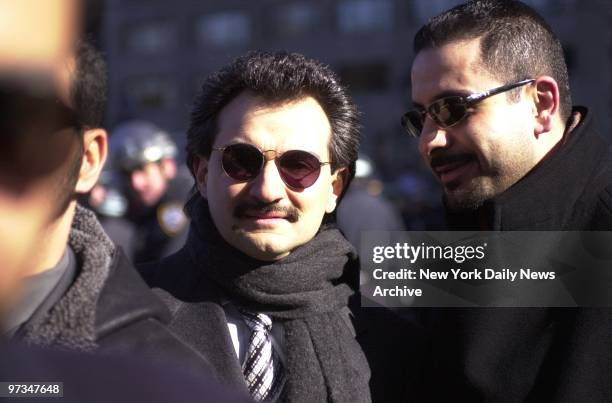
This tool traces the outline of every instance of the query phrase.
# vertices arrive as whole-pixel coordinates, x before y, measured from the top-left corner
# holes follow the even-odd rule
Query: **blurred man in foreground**
[[[16,135],[9,135],[27,122],[34,126],[34,116],[28,113],[36,109],[45,112],[48,122],[39,119],[38,125],[58,126],[64,108],[53,100],[58,93],[67,98],[66,88],[61,86],[64,62],[71,53],[71,44],[76,36],[75,11],[72,1],[52,1],[40,4],[34,0],[25,0],[16,4],[2,3],[0,11],[0,103],[3,118],[0,122],[0,257],[0,308],[5,308],[16,295],[16,283],[22,272],[28,268],[32,256],[30,252],[42,239],[42,211],[22,210],[17,209],[21,201],[18,196],[25,191],[21,182],[27,171],[18,176],[20,169],[12,161],[12,144],[17,141]],[[15,38],[28,38],[32,26],[37,26],[40,34],[34,35],[24,44],[17,44]],[[44,161],[23,161],[22,165],[44,165]],[[32,16],[31,9],[39,6],[40,13]]]
[[[122,276],[129,290],[119,288],[111,278],[126,267],[111,266],[102,252],[110,246],[90,215],[74,207],[73,194],[86,190],[95,180],[105,156],[105,133],[99,129],[98,114],[80,110],[84,103],[94,102],[94,111],[104,104],[104,96],[90,86],[92,79],[104,81],[102,63],[89,46],[80,43],[73,57],[75,5],[69,0],[23,1],[0,3],[0,110],[3,118],[0,127],[0,400],[39,401],[35,397],[61,397],[64,402],[161,402],[244,401],[241,397],[229,395],[205,377],[194,378],[190,373],[178,370],[179,366],[191,369],[196,366],[175,363],[162,352],[179,351],[171,346],[181,344],[160,326],[165,309],[148,310],[126,295],[145,296],[145,303],[153,299],[140,282]],[[54,350],[19,344],[16,339],[49,346],[86,350],[127,352],[152,351],[152,342],[159,343],[160,355],[157,364],[125,354],[115,357]],[[115,317],[117,324],[110,324],[107,319],[114,303],[130,305],[123,308],[134,319]],[[138,342],[131,341],[120,328],[124,327],[135,334],[137,326],[141,328]],[[56,284],[57,272],[74,274],[74,281],[67,286],[64,273]],[[55,382],[54,387],[38,388],[41,382]],[[182,357],[192,362],[196,357],[190,352]],[[88,240],[102,244],[99,251]],[[90,98],[95,95],[102,95],[98,102]],[[70,231],[73,213],[76,217]]]
[[[62,65],[66,99],[57,98],[56,91],[8,91],[3,94],[3,107],[10,112],[4,121],[0,162],[1,222],[13,221],[15,229],[5,228],[4,236],[14,230],[17,239],[3,239],[2,248],[25,243],[24,227],[32,228],[30,236],[36,239],[27,249],[27,263],[11,262],[9,267],[21,280],[21,292],[13,301],[5,316],[2,330],[3,336],[32,344],[85,351],[101,349],[108,351],[139,352],[158,360],[184,358],[186,368],[207,369],[208,365],[163,326],[169,315],[163,304],[148,289],[131,265],[105,234],[93,213],[75,204],[76,195],[88,192],[96,182],[106,158],[107,134],[101,127],[106,90],[105,67],[100,54],[88,44],[79,41],[73,57],[67,56]]]

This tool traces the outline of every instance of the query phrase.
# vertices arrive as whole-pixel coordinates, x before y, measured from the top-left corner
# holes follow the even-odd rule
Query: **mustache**
[[[282,206],[275,203],[268,203],[252,200],[254,201],[247,201],[237,204],[234,209],[234,216],[241,218],[245,218],[255,213],[265,214],[270,213],[281,213],[289,222],[295,222],[299,220],[300,216],[298,209],[292,206]]]
[[[452,154],[442,151],[438,151],[431,154],[429,161],[430,166],[434,169],[438,167],[453,163],[474,160],[477,158],[472,154],[468,153],[464,153]]]

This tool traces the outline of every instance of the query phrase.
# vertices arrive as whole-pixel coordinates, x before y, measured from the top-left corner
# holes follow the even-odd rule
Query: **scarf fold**
[[[287,383],[283,395],[283,400],[291,402],[370,402],[370,394],[368,384],[370,372],[366,359],[347,322],[341,315],[346,315],[348,299],[353,292],[347,284],[338,281],[347,265],[357,264],[356,255],[352,246],[335,227],[326,226],[309,242],[295,249],[287,257],[275,262],[264,262],[253,259],[231,247],[219,234],[210,216],[208,205],[204,199],[198,197],[190,206],[191,225],[187,246],[192,259],[203,272],[205,280],[215,282],[235,304],[248,310],[265,313],[283,324],[285,338]]]

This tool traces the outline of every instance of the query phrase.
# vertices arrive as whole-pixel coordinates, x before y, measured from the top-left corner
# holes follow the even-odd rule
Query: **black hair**
[[[545,20],[532,8],[517,0],[472,0],[444,12],[430,19],[417,33],[414,39],[414,51],[415,55],[422,50],[430,48],[438,48],[453,42],[480,38],[481,59],[486,70],[495,77],[507,83],[518,81],[543,75],[549,75],[558,83],[560,95],[560,115],[564,121],[571,115],[572,102],[567,68],[561,43]],[[508,95],[516,97],[517,91],[513,91]]]
[[[74,196],[74,190],[79,176],[84,149],[82,136],[85,130],[102,127],[107,99],[107,75],[106,64],[100,52],[86,40],[81,39],[75,44],[74,53],[74,70],[71,76],[69,103],[75,114],[74,124],[77,136],[77,149],[73,157],[67,173],[62,179],[62,183],[58,186],[60,202],[60,211],[64,211]]]
[[[98,128],[102,126],[107,98],[107,75],[106,64],[101,53],[88,42],[84,40],[77,41],[75,49],[75,68],[72,77],[70,92],[70,102],[72,107],[76,113],[77,122],[81,129],[85,128]]]
[[[343,167],[348,168],[345,190],[354,176],[360,140],[360,131],[357,108],[335,74],[328,66],[300,54],[283,52],[272,53],[253,51],[236,59],[231,63],[208,77],[195,100],[191,115],[190,126],[187,133],[187,165],[194,176],[193,163],[196,156],[201,155],[209,158],[218,129],[217,119],[223,108],[241,93],[247,91],[271,103],[283,103],[311,96],[321,105],[329,121],[332,132],[329,147],[332,172]]]

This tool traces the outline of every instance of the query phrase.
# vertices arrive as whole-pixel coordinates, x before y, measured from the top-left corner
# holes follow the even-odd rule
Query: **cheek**
[[[244,198],[243,195],[247,194],[246,183],[233,183],[231,184],[226,184],[222,189],[223,198],[228,208],[232,208]]]
[[[427,149],[427,144],[424,137],[423,136],[419,137],[417,148],[419,153],[423,160],[427,161],[428,160]]]
[[[209,181],[207,188],[207,198],[210,212],[214,223],[217,228],[222,234],[226,234],[232,226],[234,204],[232,194],[229,188],[221,186],[221,184],[217,184],[213,181]]]
[[[243,193],[246,184],[242,183],[233,183],[230,179],[225,176],[217,176],[215,177],[209,177],[209,181],[207,183],[207,198],[211,208],[214,208],[217,212],[221,212],[225,215],[230,214]]]
[[[130,178],[130,182],[131,186],[135,189],[140,189],[144,186],[143,185],[147,183],[147,179],[146,178],[142,172],[135,172],[131,174]]]
[[[28,265],[28,260],[40,246],[49,224],[53,221],[53,204],[49,199],[49,191],[35,194],[31,192],[17,196],[4,192],[0,188],[0,257],[0,271],[13,269],[17,266]]]
[[[493,158],[498,158],[503,155],[510,153],[519,139],[516,136],[518,126],[521,120],[517,117],[513,118],[514,122],[507,120],[512,117],[508,115],[506,116],[498,116],[487,125],[479,132],[480,136],[474,140],[476,140],[479,148],[484,155]]]
[[[494,117],[486,119],[484,117],[479,119],[473,119],[467,122],[455,136],[457,144],[461,147],[461,151],[474,154],[481,162],[488,159],[498,140],[499,132],[499,124]]]
[[[330,178],[319,178],[319,179],[312,189],[310,188],[301,193],[292,193],[290,198],[293,205],[306,215],[313,218],[320,216],[322,217],[325,212],[331,193],[331,185]]]
[[[155,177],[156,183],[156,187],[157,191],[163,193],[167,190],[169,181],[162,175],[159,175]]]

